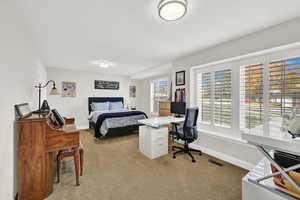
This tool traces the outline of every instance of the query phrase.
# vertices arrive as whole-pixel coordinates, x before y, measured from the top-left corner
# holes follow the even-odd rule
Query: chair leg
[[[172,146],[173,151],[174,149],[178,149],[180,150],[174,153],[173,154],[173,158],[176,158],[176,154],[179,153],[186,153],[192,158],[192,162],[196,162],[195,158],[194,157],[191,153],[192,152],[198,152],[201,157],[202,153],[200,150],[190,149],[188,145],[188,143],[189,142],[185,141],[184,147]]]
[[[196,161],[193,155],[188,151],[187,154],[192,158],[192,162],[196,162]]]
[[[61,161],[60,154],[58,154],[57,157],[57,183],[60,183],[60,175]]]
[[[75,151],[74,154],[74,162],[75,166],[76,180],[76,186],[77,186],[81,185],[79,183],[79,170],[80,166],[79,165],[80,160],[79,156],[80,158],[79,149],[77,148],[73,150]]]
[[[184,148],[177,146],[172,146],[172,150],[177,149],[183,150]]]
[[[202,155],[202,151],[201,150],[191,149],[189,150],[192,152],[198,152],[201,157]]]
[[[182,149],[178,151],[173,153],[173,158],[175,159],[176,158],[176,154],[180,153],[184,153],[184,150]]]
[[[83,169],[84,155],[84,150],[82,149],[81,148],[79,152],[80,154],[80,176],[84,175],[83,174]]]

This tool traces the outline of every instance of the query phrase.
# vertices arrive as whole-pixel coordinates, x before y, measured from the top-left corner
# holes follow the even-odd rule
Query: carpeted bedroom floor
[[[224,164],[223,168],[207,162],[213,158],[207,155],[199,156],[195,154],[197,162],[193,164],[187,155],[178,155],[176,159],[172,158],[171,154],[154,160],[150,160],[139,152],[138,147],[138,134],[121,137],[108,139],[99,142],[94,140],[92,134],[88,131],[81,131],[81,138],[85,151],[84,173],[80,180],[80,187],[75,186],[74,164],[72,159],[68,159],[64,162],[61,177],[61,183],[54,185],[54,192],[46,200],[152,200],[197,200],[241,200],[241,180],[247,171],[227,163],[220,161]]]

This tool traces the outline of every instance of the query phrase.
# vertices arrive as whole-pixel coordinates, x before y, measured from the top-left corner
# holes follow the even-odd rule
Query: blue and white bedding
[[[147,118],[148,117],[144,114],[138,111],[132,111],[127,109],[121,108],[123,109],[105,110],[97,111],[93,111],[90,113],[89,120],[93,122],[98,125],[100,126],[98,127],[96,125],[95,129],[97,128],[98,129],[99,128],[101,130],[95,130],[95,133],[96,132],[100,132],[101,135],[104,136],[107,134],[109,129],[112,128],[117,128],[135,125],[137,125],[139,120]],[[103,119],[104,114],[105,115],[111,115],[111,117],[105,117],[105,119]],[[102,118],[100,123],[99,125],[99,119]]]

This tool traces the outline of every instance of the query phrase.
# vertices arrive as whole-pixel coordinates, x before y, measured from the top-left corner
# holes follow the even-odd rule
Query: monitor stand
[[[175,114],[175,116],[173,117],[178,118],[182,118],[182,115],[180,114]]]

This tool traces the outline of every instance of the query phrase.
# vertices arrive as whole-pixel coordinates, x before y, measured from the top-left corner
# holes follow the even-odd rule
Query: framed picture
[[[129,96],[134,98],[135,96],[136,98],[136,86],[129,86]]]
[[[62,97],[76,97],[76,83],[74,82],[62,82]]]
[[[180,86],[185,85],[185,71],[180,71],[176,72],[176,86]]]
[[[113,81],[107,81],[99,80],[95,80],[95,89],[104,89],[115,90],[119,90],[119,82]]]
[[[32,115],[32,112],[30,108],[28,103],[23,103],[25,104],[21,104],[15,105],[15,108],[17,113],[20,118],[24,118],[28,117]]]

